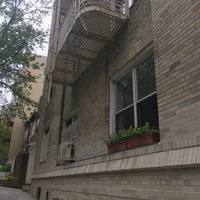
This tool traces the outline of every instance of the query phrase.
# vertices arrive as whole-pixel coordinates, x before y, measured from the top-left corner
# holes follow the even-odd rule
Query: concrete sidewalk
[[[34,200],[34,198],[30,195],[20,189],[16,189],[5,187],[1,187],[0,185],[0,200]]]

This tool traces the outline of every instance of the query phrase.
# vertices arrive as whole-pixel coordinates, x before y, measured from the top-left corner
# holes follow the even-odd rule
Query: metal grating
[[[75,1],[71,1],[66,5],[63,4],[63,8],[67,7],[65,15],[60,25],[58,34],[57,53],[52,74],[52,79],[54,83],[65,84],[73,84],[85,69],[92,63],[99,53],[105,44],[106,45],[112,39],[114,35],[122,26],[126,21],[125,10],[125,2],[129,2],[127,1],[119,0],[115,1],[111,0],[101,0],[97,1],[91,0],[79,0]]]
[[[61,15],[65,15],[65,14],[69,8],[73,0],[66,0],[68,1],[64,0],[62,2],[61,0],[61,4],[60,8],[61,6],[60,13]]]
[[[62,130],[61,135],[61,143],[64,143],[66,141],[70,141],[75,142],[77,134],[77,122],[73,122],[73,124],[72,124],[68,127],[66,129],[66,127]]]

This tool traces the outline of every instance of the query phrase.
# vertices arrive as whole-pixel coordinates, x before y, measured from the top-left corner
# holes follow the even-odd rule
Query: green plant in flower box
[[[126,130],[122,130],[118,132],[114,132],[107,137],[109,138],[103,139],[103,141],[107,146],[117,143],[126,139]]]
[[[159,130],[154,128],[151,128],[148,122],[143,126],[141,127],[137,127],[137,126],[133,128],[132,126],[128,127],[130,128],[126,130],[121,130],[118,132],[114,132],[108,136],[109,137],[103,140],[104,142],[107,146],[118,143],[119,142],[128,139],[144,135],[154,133],[159,133]]]

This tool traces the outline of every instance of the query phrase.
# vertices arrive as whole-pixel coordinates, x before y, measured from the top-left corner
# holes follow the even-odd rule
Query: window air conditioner
[[[74,154],[74,143],[71,141],[66,141],[64,142],[59,145],[58,152],[58,159],[61,161],[73,161],[75,159]]]

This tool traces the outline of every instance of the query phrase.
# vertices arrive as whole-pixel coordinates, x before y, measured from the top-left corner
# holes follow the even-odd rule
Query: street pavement
[[[5,187],[1,187],[0,185],[0,200],[34,200],[34,198],[30,195],[20,189],[16,189]]]

